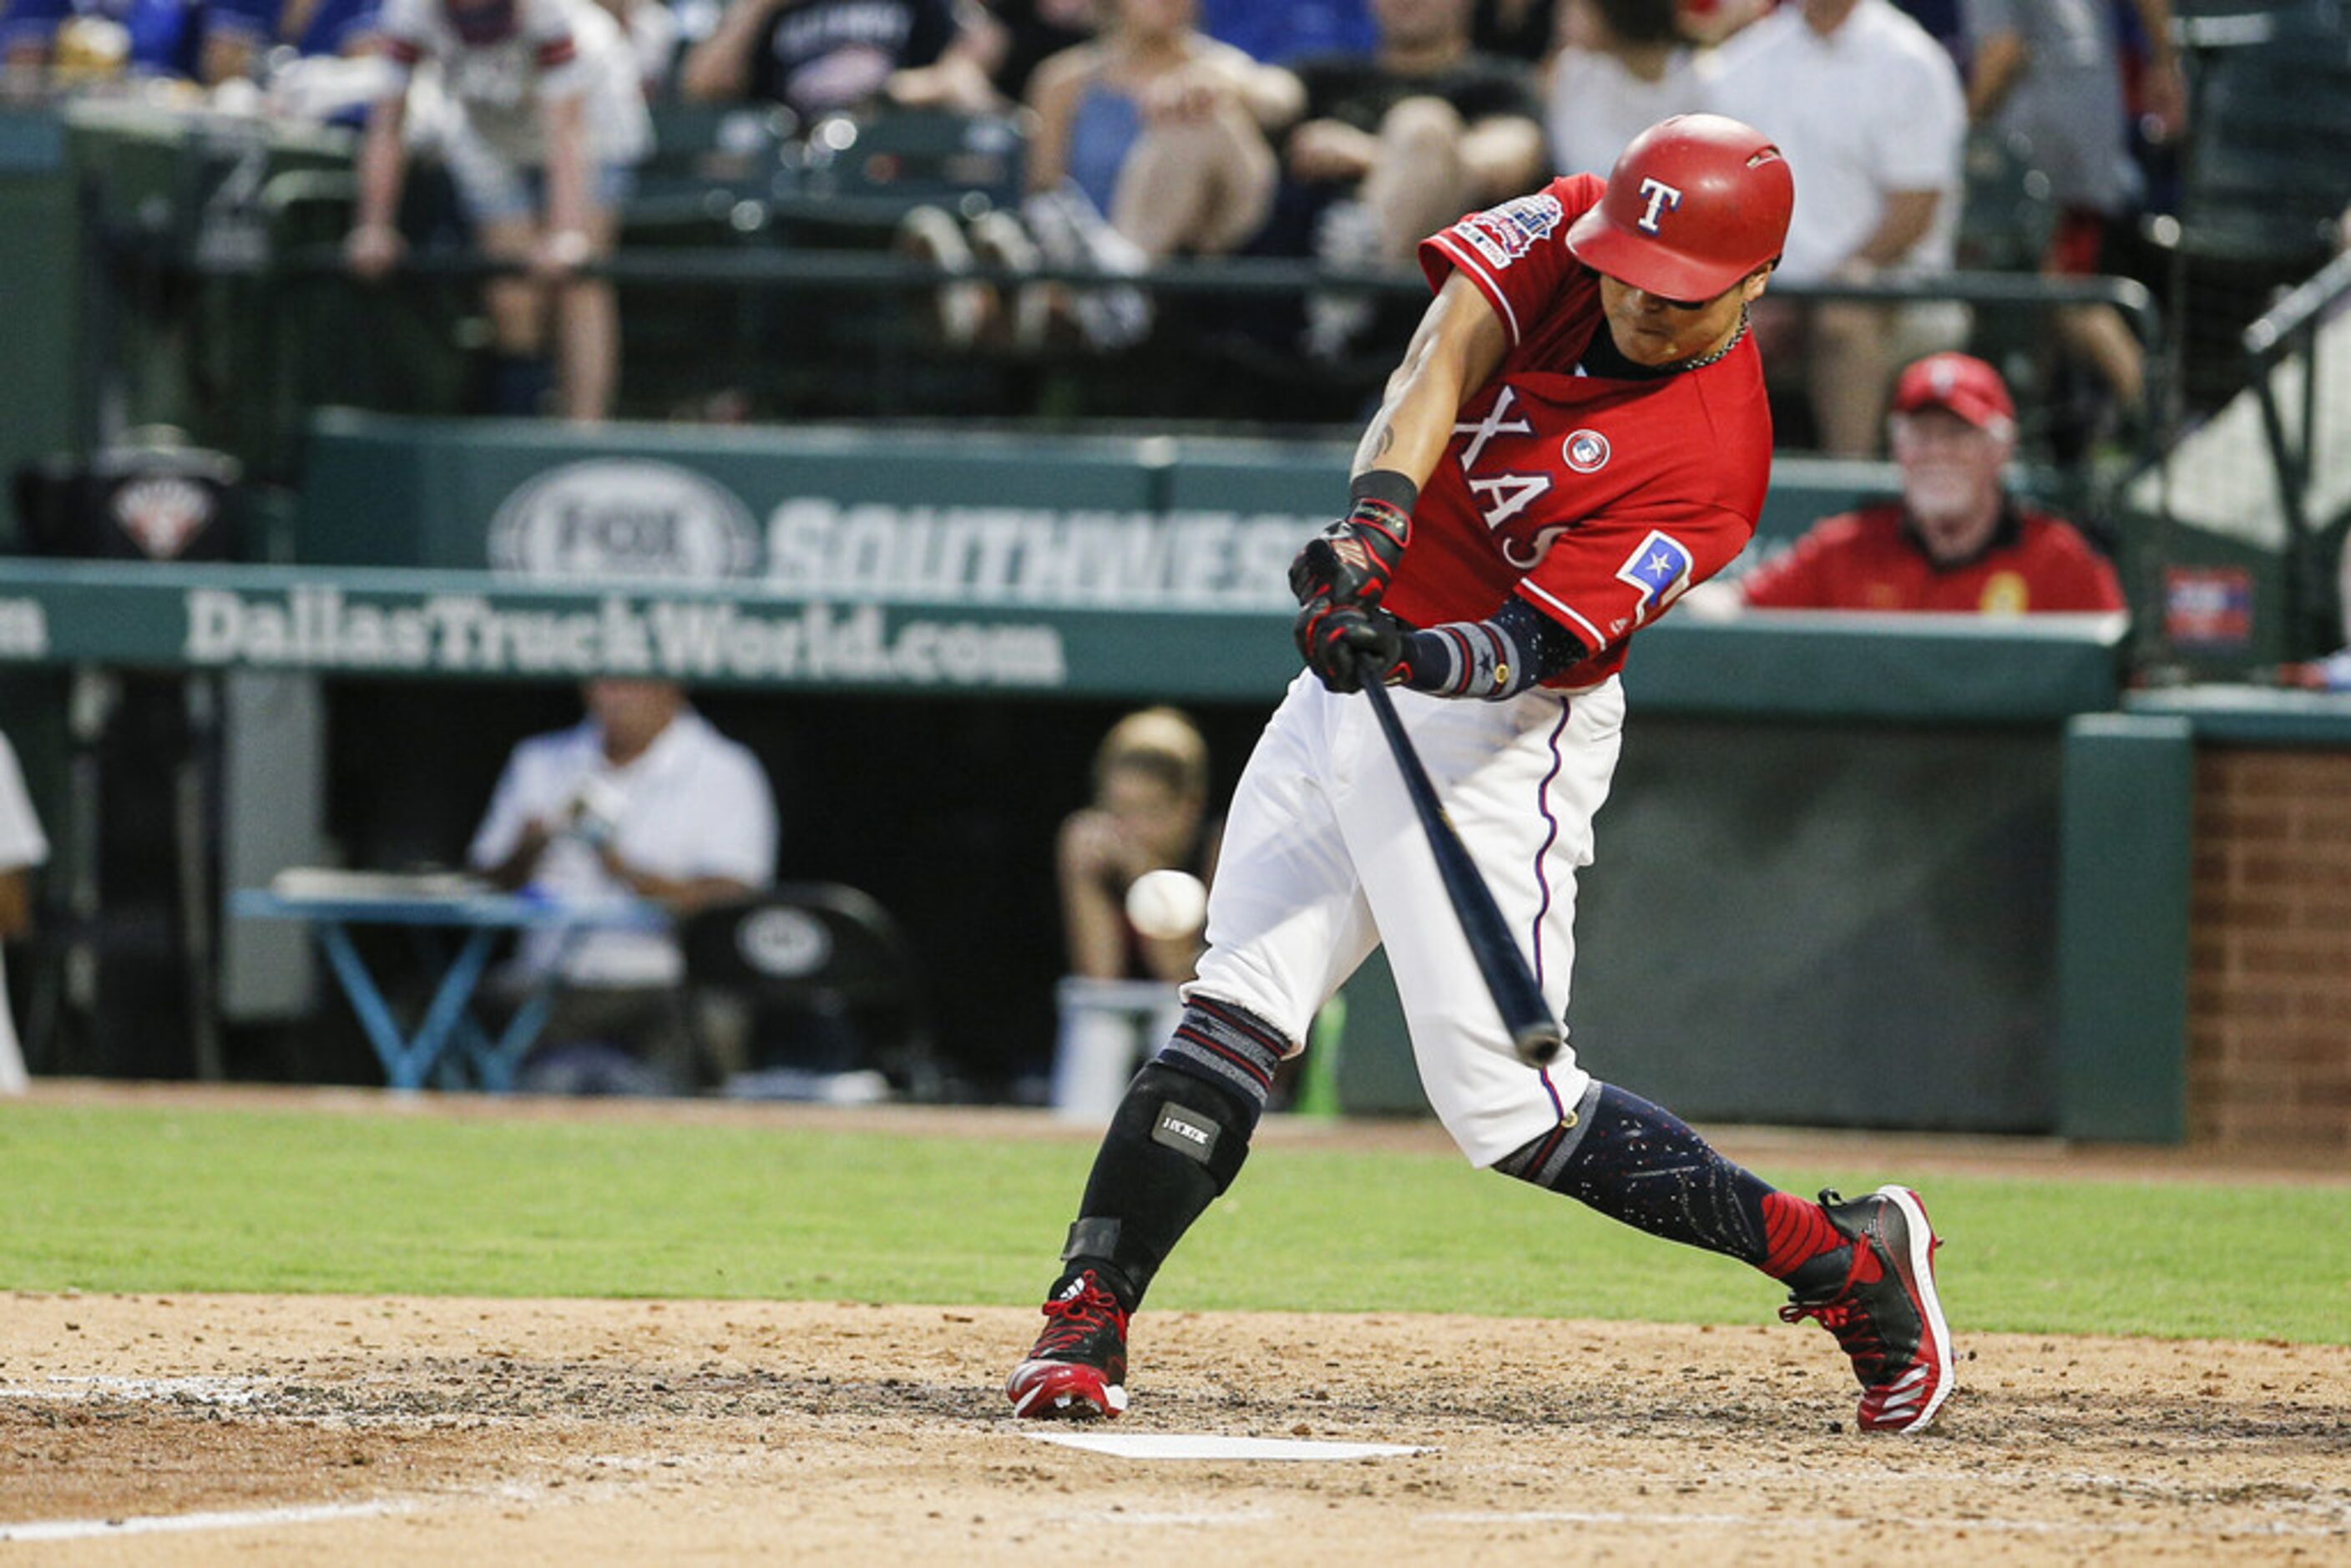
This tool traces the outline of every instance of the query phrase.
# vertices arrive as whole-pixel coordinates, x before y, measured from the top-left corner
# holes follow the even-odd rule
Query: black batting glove
[[[1328,526],[1296,555],[1288,572],[1292,594],[1302,606],[1320,597],[1336,604],[1369,609],[1378,605],[1401,561],[1410,536],[1410,510],[1374,496],[1359,497],[1347,517]]]
[[[1302,658],[1329,691],[1343,694],[1359,691],[1367,680],[1387,684],[1399,674],[1405,645],[1405,624],[1385,612],[1333,602],[1319,596],[1304,605],[1294,623],[1294,636]]]

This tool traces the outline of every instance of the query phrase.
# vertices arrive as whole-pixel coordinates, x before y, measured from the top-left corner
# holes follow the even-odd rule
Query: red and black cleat
[[[1090,1269],[1071,1279],[1041,1309],[1049,1321],[1028,1356],[1012,1370],[1005,1388],[1018,1416],[1044,1419],[1113,1419],[1126,1408],[1127,1396],[1123,1385],[1126,1365],[1125,1333],[1129,1314]]]
[[[1817,1317],[1849,1356],[1863,1391],[1856,1419],[1862,1431],[1900,1433],[1926,1430],[1956,1386],[1948,1330],[1934,1280],[1933,1255],[1939,1243],[1915,1191],[1891,1184],[1850,1203],[1830,1190],[1819,1195],[1823,1209],[1834,1228],[1851,1241],[1850,1260],[1842,1281],[1815,1290],[1796,1289],[1780,1315],[1789,1322]]]

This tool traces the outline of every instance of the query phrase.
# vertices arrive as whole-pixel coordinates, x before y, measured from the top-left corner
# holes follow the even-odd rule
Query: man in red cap
[[[1104,1137],[1044,1308],[1047,1326],[1006,1384],[1017,1413],[1029,1417],[1109,1416],[1125,1407],[1126,1327],[1162,1262],[1239,1169],[1278,1066],[1301,1050],[1311,1018],[1376,944],[1384,944],[1427,1099],[1466,1156],[1657,1235],[1742,1259],[1789,1287],[1788,1320],[1815,1315],[1837,1335],[1863,1387],[1859,1425],[1887,1433],[1924,1428],[1952,1389],[1949,1344],[1932,1273],[1935,1237],[1915,1192],[1891,1186],[1852,1201],[1781,1193],[1727,1161],[1670,1113],[1596,1078],[1565,1051],[1546,1069],[1521,1064],[1484,984],[1361,685],[1382,681],[1552,1011],[1564,1017],[1573,950],[1573,876],[1593,856],[1593,819],[1610,788],[1625,713],[1618,670],[1629,638],[1736,556],[1751,534],[1767,483],[1771,431],[1746,308],[1763,293],[1786,232],[1794,185],[1778,149],[1747,124],[1684,115],[1635,138],[1606,181],[1581,174],[1461,220],[1422,243],[1419,257],[1435,293],[1355,455],[1352,510],[1306,546],[1290,568],[1303,673],[1268,724],[1232,801],[1196,976],[1170,1040],[1134,1080]]]
[[[2021,506],[2006,490],[2001,476],[2015,444],[2014,408],[2008,389],[1993,366],[1963,353],[1941,353],[1915,361],[1898,378],[1890,423],[1892,449],[1902,474],[1902,498],[1823,519],[1786,552],[1755,570],[1740,585],[1745,604],[1755,608],[1865,611],[1938,611],[1995,614],[2116,612],[2127,607],[2113,567],[2070,524]]]

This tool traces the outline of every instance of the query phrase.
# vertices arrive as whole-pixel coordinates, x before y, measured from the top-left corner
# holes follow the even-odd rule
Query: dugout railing
[[[2351,432],[2336,413],[2344,390],[2335,386],[2335,403],[2325,396],[2328,362],[2344,355],[2324,351],[2322,335],[2331,329],[2338,340],[2346,329],[2341,307],[2351,295],[2351,251],[2346,251],[2247,327],[2243,336],[2252,393],[2256,401],[2286,532],[2286,618],[2294,656],[2308,657],[2343,646],[2351,637],[2328,549],[2341,549],[2342,519],[2332,512],[2346,506],[2339,474],[2351,456]]]

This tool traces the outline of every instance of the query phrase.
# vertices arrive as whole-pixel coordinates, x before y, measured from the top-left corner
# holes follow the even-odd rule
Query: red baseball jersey
[[[1383,605],[1416,627],[1491,616],[1513,592],[1569,629],[1593,653],[1550,684],[1570,690],[1588,689],[1621,668],[1627,638],[1735,558],[1751,535],[1769,478],[1771,433],[1759,357],[1750,338],[1711,364],[1660,378],[1621,380],[1583,374],[1578,363],[1604,323],[1597,277],[1566,248],[1566,227],[1604,192],[1598,177],[1559,178],[1542,191],[1470,215],[1420,244],[1420,261],[1433,290],[1455,269],[1469,278],[1500,317],[1510,345],[1496,375],[1464,402],[1447,451],[1418,496],[1411,543]]]
[[[2113,567],[2071,526],[2054,517],[2017,507],[2003,537],[1971,561],[1949,570],[1938,568],[1907,529],[1900,504],[1886,504],[1826,518],[1813,527],[1787,552],[1749,574],[1740,586],[1748,603],[1760,608],[1858,611],[1923,611],[1993,613],[2111,612],[2126,606]]]

